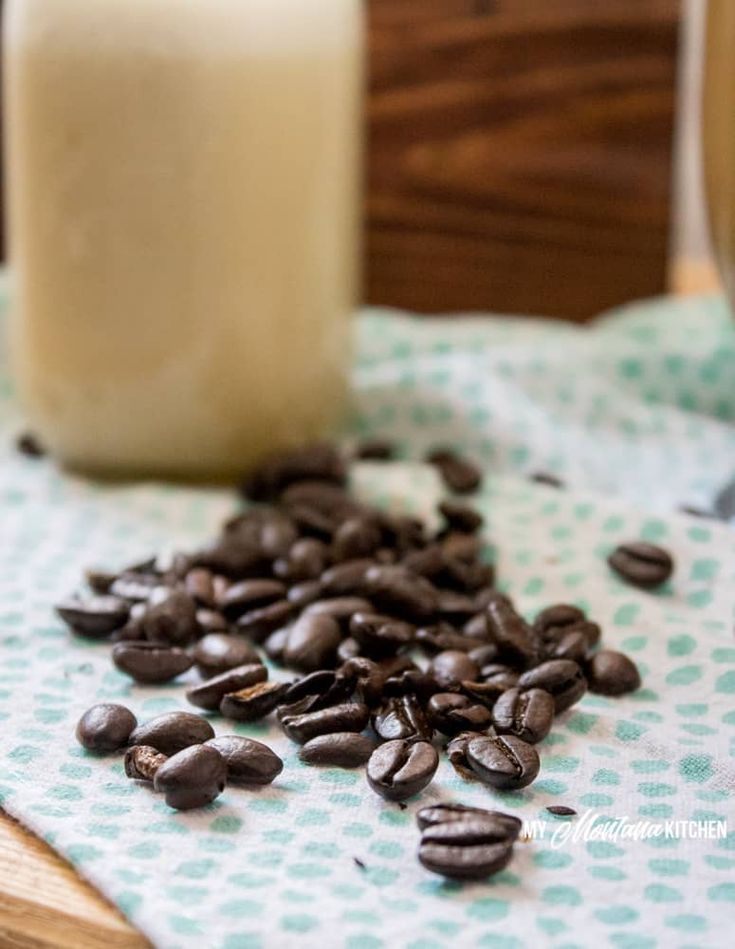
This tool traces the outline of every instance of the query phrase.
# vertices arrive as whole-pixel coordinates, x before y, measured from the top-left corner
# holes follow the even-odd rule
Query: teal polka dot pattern
[[[735,901],[735,826],[724,839],[555,839],[559,827],[576,829],[591,811],[597,822],[732,820],[735,791],[735,656],[731,628],[735,590],[735,543],[728,527],[669,512],[682,501],[701,506],[732,472],[735,408],[735,333],[721,303],[692,301],[633,308],[588,330],[503,320],[414,321],[378,311],[364,316],[357,329],[355,432],[396,438],[409,460],[437,441],[456,444],[485,463],[492,473],[478,499],[503,583],[529,618],[550,601],[580,602],[602,624],[606,645],[627,649],[644,672],[644,688],[618,701],[591,695],[559,718],[552,737],[541,745],[540,779],[522,792],[507,795],[461,780],[443,761],[436,781],[403,811],[370,793],[360,772],[308,769],[272,723],[233,729],[266,740],[286,759],[286,768],[273,786],[255,791],[233,788],[203,811],[176,815],[148,790],[125,781],[119,757],[94,758],[75,745],[73,727],[82,710],[98,700],[124,701],[142,718],[185,705],[182,687],[145,688],[132,685],[110,667],[108,647],[71,638],[52,615],[51,604],[74,588],[86,564],[115,567],[165,547],[195,547],[234,509],[229,491],[143,485],[99,485],[60,475],[49,462],[24,459],[8,449],[19,424],[11,387],[0,374],[0,511],[0,802],[66,856],[162,948],[243,949],[290,945],[355,949],[429,949],[451,945],[510,947],[612,945],[621,949],[731,943],[721,924]],[[518,849],[512,865],[488,882],[463,885],[429,875],[416,861],[415,810],[439,799],[497,807],[547,825]],[[391,508],[430,515],[441,490],[433,471],[409,461],[393,466],[361,464],[354,477],[356,491]],[[610,574],[602,558],[617,541],[635,536],[665,543],[677,554],[677,571],[665,591],[652,595],[630,589]],[[560,493],[517,475],[551,467],[576,490]],[[556,802],[577,808],[575,821],[554,821],[544,808]],[[678,446],[685,437],[691,449],[683,460]],[[233,728],[214,718],[219,734]]]

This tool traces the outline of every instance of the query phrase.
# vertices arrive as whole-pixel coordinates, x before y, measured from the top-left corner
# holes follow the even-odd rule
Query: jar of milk
[[[268,452],[327,433],[345,411],[349,362],[349,317],[356,300],[362,71],[361,0],[127,0],[113,4],[92,0],[8,0],[3,30],[10,253],[14,288],[11,342],[17,379],[31,425],[48,448],[68,467],[102,475],[154,475],[201,478],[233,476]]]

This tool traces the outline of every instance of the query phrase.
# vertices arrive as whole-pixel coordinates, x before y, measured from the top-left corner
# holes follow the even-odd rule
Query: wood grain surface
[[[370,68],[366,286],[368,301],[430,312],[469,309],[550,314],[581,319],[626,300],[660,292],[665,288],[669,229],[669,199],[678,13],[676,0],[370,0]]]

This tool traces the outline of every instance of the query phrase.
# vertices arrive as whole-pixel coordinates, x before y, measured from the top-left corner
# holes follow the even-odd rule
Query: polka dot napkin
[[[186,705],[182,686],[135,687],[111,666],[107,647],[72,639],[51,612],[53,602],[75,588],[84,565],[117,567],[161,548],[198,545],[237,504],[230,492],[155,485],[103,486],[58,473],[51,462],[20,457],[10,447],[20,423],[6,369],[0,370],[0,802],[68,858],[161,948],[249,949],[297,945],[357,949],[431,949],[446,946],[533,947],[609,946],[627,949],[733,945],[728,925],[735,907],[735,534],[723,523],[676,513],[680,505],[710,507],[713,495],[735,472],[735,332],[721,300],[657,301],[629,308],[585,329],[534,321],[458,318],[420,321],[385,311],[365,313],[358,322],[353,433],[395,437],[407,460],[396,465],[361,464],[353,476],[358,493],[385,506],[430,514],[442,491],[432,471],[414,461],[433,443],[452,443],[484,462],[489,476],[475,503],[487,519],[488,555],[496,559],[502,584],[529,616],[555,600],[579,603],[602,625],[605,644],[626,650],[641,667],[643,688],[619,700],[590,696],[562,716],[541,746],[541,775],[527,790],[503,794],[461,780],[443,760],[436,781],[404,810],[373,795],[360,771],[308,768],[298,762],[295,747],[270,723],[231,726],[215,718],[215,729],[265,739],[286,761],[274,785],[258,791],[230,789],[202,812],[177,813],[123,776],[120,757],[93,758],[76,745],[72,730],[83,709],[99,700],[123,701],[142,719]],[[527,820],[528,836],[508,868],[488,882],[459,885],[431,875],[417,864],[415,811],[439,799],[499,807]],[[626,587],[606,568],[605,555],[618,541],[635,537],[662,543],[676,555],[677,571],[663,590],[651,595]],[[561,491],[528,480],[537,469],[552,472],[570,486]],[[554,818],[545,809],[563,803],[579,812],[573,821]]]

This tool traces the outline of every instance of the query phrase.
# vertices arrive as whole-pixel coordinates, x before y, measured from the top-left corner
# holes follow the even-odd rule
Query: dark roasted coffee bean
[[[304,615],[325,614],[330,615],[339,622],[343,630],[347,630],[351,617],[357,612],[373,612],[372,604],[366,599],[359,597],[338,597],[331,599],[320,599],[310,604],[304,611]]]
[[[299,751],[299,758],[307,764],[349,768],[357,767],[366,763],[377,746],[376,740],[354,732],[337,732],[316,736],[305,743]]]
[[[383,514],[380,520],[385,545],[394,548],[401,557],[411,551],[426,546],[425,524],[418,518],[406,515],[387,515]]]
[[[267,459],[243,482],[241,490],[246,497],[253,501],[266,501],[274,499],[289,485],[297,481],[316,479],[340,485],[346,483],[346,467],[337,450],[331,445],[324,443],[316,443],[289,452],[273,456]]]
[[[219,608],[227,618],[233,620],[247,613],[267,606],[283,599],[286,595],[286,585],[280,581],[272,579],[249,579],[230,585],[225,592],[218,604]]]
[[[349,629],[350,633],[363,649],[365,654],[371,657],[378,658],[386,657],[394,654],[399,650],[408,646],[413,642],[415,630],[413,625],[382,614],[360,612],[355,614],[350,618]]]
[[[482,644],[471,650],[467,654],[470,659],[480,668],[482,674],[483,668],[496,664],[497,654],[497,648],[493,643]]]
[[[328,693],[334,686],[337,680],[337,673],[331,669],[321,669],[307,674],[290,684],[283,697],[283,705],[292,703],[311,695],[323,695]]]
[[[136,780],[152,782],[159,767],[166,761],[168,756],[147,745],[134,745],[127,750],[124,760],[124,770],[127,777]]]
[[[455,570],[459,567],[475,564],[480,555],[482,546],[480,536],[460,531],[449,531],[442,536],[441,546],[445,559],[445,569]]]
[[[584,632],[571,627],[569,632],[564,633],[557,639],[548,641],[545,645],[543,652],[545,659],[568,659],[581,664],[584,660],[589,648],[588,639]]]
[[[566,486],[563,481],[555,475],[547,472],[539,471],[531,474],[529,479],[533,482],[557,489],[562,489]]]
[[[505,691],[497,700],[492,711],[493,726],[498,734],[512,734],[534,745],[547,736],[552,727],[555,711],[554,700],[550,694],[541,689],[531,689],[526,691],[516,688]]]
[[[655,545],[641,541],[620,544],[608,558],[608,563],[619,577],[630,584],[645,589],[654,589],[668,580],[674,570],[674,562],[668,551]]]
[[[22,432],[16,438],[15,445],[18,452],[26,457],[35,459],[43,457],[46,453],[44,448],[37,436],[30,432]]]
[[[430,783],[437,769],[439,761],[437,752],[433,745],[426,741],[411,742],[403,740],[388,741],[376,749],[371,756],[367,764],[367,778],[370,788],[384,798],[391,801],[403,801],[419,793]]]
[[[639,672],[634,662],[626,655],[617,651],[604,649],[593,655],[585,666],[585,670],[590,690],[595,693],[614,696],[634,691],[639,688],[641,681]]]
[[[110,588],[110,593],[131,603],[136,602],[147,602],[155,590],[161,586],[160,578],[154,573],[139,573],[131,571],[125,571],[114,580]]]
[[[484,613],[491,602],[500,601],[511,607],[513,606],[512,600],[504,593],[496,589],[492,585],[488,585],[481,588],[475,592],[475,602],[476,610],[480,613]]]
[[[446,499],[439,503],[438,509],[444,518],[449,529],[465,533],[474,533],[482,527],[484,520],[482,515],[472,507],[453,500]]]
[[[437,449],[427,454],[426,461],[437,468],[446,486],[455,493],[464,494],[476,491],[482,483],[482,473],[478,467],[455,452],[447,449]]]
[[[224,695],[220,704],[220,711],[223,716],[239,721],[254,721],[266,716],[281,702],[288,688],[288,684],[284,683],[264,681],[240,690]]]
[[[372,557],[382,542],[382,534],[375,520],[367,516],[349,518],[338,526],[334,534],[331,549],[333,559],[337,562],[353,560],[360,558]]]
[[[437,608],[437,614],[441,621],[460,624],[467,622],[473,615],[475,611],[475,604],[473,599],[467,595],[452,591],[440,590]]]
[[[376,564],[371,558],[361,558],[353,560],[348,560],[338,563],[324,572],[320,578],[323,590],[326,596],[338,596],[363,595],[366,590],[366,575],[368,570]]]
[[[424,548],[412,551],[402,559],[401,565],[416,574],[423,576],[432,581],[440,575],[446,566],[446,558],[442,548],[439,544],[432,544]]]
[[[477,639],[461,635],[448,623],[442,622],[432,626],[416,629],[415,638],[416,642],[429,654],[439,653],[445,651],[458,651],[468,653],[477,646]]]
[[[465,879],[481,879],[501,871],[510,861],[513,851],[513,840],[504,835],[504,825],[489,818],[478,818],[440,823],[427,828],[423,833],[418,853],[419,860],[426,869],[450,878]]]
[[[93,593],[100,595],[104,595],[108,594],[112,585],[116,578],[116,574],[97,569],[87,569],[84,573],[86,582]]]
[[[548,812],[555,816],[562,817],[567,817],[576,816],[577,811],[570,807],[563,805],[551,805],[546,807],[547,812]]]
[[[430,741],[433,736],[433,730],[428,721],[420,704],[414,694],[387,699],[375,712],[372,717],[372,726],[377,735],[385,741],[400,739]]]
[[[279,600],[266,606],[250,610],[239,617],[236,622],[236,627],[242,632],[250,636],[257,642],[261,642],[269,635],[289,621],[293,614],[295,609],[294,605],[287,600]]]
[[[214,737],[214,732],[210,723],[203,717],[187,712],[177,711],[162,714],[136,727],[130,736],[130,745],[149,745],[165,755],[172,755],[189,746],[202,743]]]
[[[283,654],[283,662],[303,672],[312,672],[335,664],[337,648],[341,640],[341,632],[338,622],[331,616],[323,614],[301,616],[292,627],[287,638]]]
[[[546,652],[556,651],[562,647],[564,641],[567,649],[581,637],[585,652],[593,648],[600,641],[601,631],[598,624],[587,620],[582,620],[568,625],[548,627],[542,634]],[[558,655],[553,658],[575,658],[572,656],[566,656]]]
[[[191,596],[182,590],[166,591],[161,601],[151,602],[139,621],[146,640],[157,643],[168,643],[173,646],[187,645],[199,636],[200,630],[196,617],[197,607]]]
[[[368,723],[369,713],[367,706],[362,703],[345,703],[340,705],[336,705],[299,715],[285,715],[280,717],[281,724],[286,734],[297,743],[302,744],[319,735],[337,732],[361,732]]]
[[[189,670],[193,664],[193,658],[181,648],[161,643],[143,641],[117,642],[112,649],[112,660],[118,669],[138,682],[146,684],[157,684],[167,682]]]
[[[355,447],[355,457],[360,460],[383,461],[387,461],[392,460],[395,455],[395,447],[394,443],[386,439],[374,438],[362,441]]]
[[[223,615],[217,611],[204,608],[199,608],[196,612],[196,619],[201,631],[205,635],[211,633],[226,633],[229,628],[227,621]]]
[[[512,607],[500,600],[495,600],[489,604],[486,612],[489,636],[497,647],[499,660],[521,669],[530,668],[540,660],[540,646],[538,638],[534,631]]]
[[[513,790],[527,787],[537,776],[540,766],[539,756],[534,747],[526,742],[512,735],[495,737],[483,736],[470,739],[466,747],[466,759],[470,767],[483,782],[502,790]]]
[[[447,744],[445,750],[449,761],[455,771],[462,777],[467,780],[473,781],[477,779],[476,774],[471,770],[467,761],[466,753],[468,744],[471,739],[478,737],[477,731],[470,731],[468,732],[463,732],[451,739]]]
[[[79,720],[76,727],[76,738],[83,747],[91,752],[100,753],[114,752],[126,746],[131,733],[138,723],[134,715],[126,706],[109,703],[101,703],[93,706],[86,711]]]
[[[475,561],[466,563],[456,557],[448,557],[446,567],[441,579],[443,585],[452,589],[474,595],[495,583],[495,571],[492,565]]]
[[[412,622],[418,622],[431,618],[438,605],[438,591],[430,581],[400,566],[372,566],[365,575],[367,594],[379,609]]]
[[[102,595],[85,598],[72,597],[56,605],[55,609],[60,618],[78,635],[90,638],[104,638],[125,625],[129,615],[129,605],[124,601],[114,596]]]
[[[184,586],[187,593],[201,606],[209,608],[213,608],[215,604],[215,588],[212,572],[205,568],[195,567],[186,574],[184,582]]]
[[[206,742],[206,746],[215,748],[226,762],[228,783],[246,785],[268,785],[283,771],[283,761],[266,745],[253,739],[232,735],[215,737]]]
[[[195,553],[192,557],[192,565],[208,567],[216,573],[235,580],[264,576],[273,560],[286,555],[291,546],[297,538],[298,533],[292,520],[283,512],[272,509],[255,508],[228,520],[219,538],[208,547]]]
[[[187,810],[207,805],[222,793],[226,784],[227,772],[227,765],[221,754],[213,747],[205,744],[187,748],[168,758],[156,771],[154,778],[154,789],[164,794],[167,805],[178,810]]]
[[[279,559],[273,564],[273,572],[281,579],[293,583],[300,583],[318,578],[326,567],[329,555],[329,551],[326,544],[316,538],[301,538],[294,543],[289,550],[287,556]]]
[[[432,805],[420,809],[416,815],[418,825],[421,830],[441,824],[452,822],[483,820],[492,821],[496,826],[499,839],[516,840],[522,831],[522,821],[518,818],[503,812],[457,804],[448,803]]]
[[[480,670],[480,681],[471,682],[466,679],[462,684],[462,691],[491,707],[498,697],[507,690],[516,686],[519,678],[518,673],[503,664],[491,663]]]
[[[547,607],[539,612],[534,621],[534,629],[544,637],[547,631],[559,627],[570,626],[587,619],[585,613],[575,605],[560,603]]]
[[[310,580],[297,583],[289,589],[287,596],[288,601],[298,610],[302,609],[322,598],[323,594],[322,586],[320,580]]]
[[[490,711],[485,705],[475,702],[465,695],[454,693],[436,693],[428,701],[427,708],[430,724],[445,735],[451,736],[467,731],[473,730],[482,731],[490,725],[492,720],[492,715]]]
[[[360,516],[365,512],[365,508],[342,487],[322,481],[303,480],[289,486],[281,495],[280,503],[296,522],[300,523],[299,511],[307,515],[307,520],[313,518],[314,526],[323,525],[325,536],[330,540],[334,531],[349,517]],[[307,523],[301,525],[303,531],[310,533]]]
[[[198,641],[191,652],[196,666],[201,675],[205,678],[217,675],[230,669],[247,664],[261,661],[253,646],[245,640],[237,636],[224,633],[210,633]]]
[[[267,680],[268,676],[268,670],[261,662],[254,662],[230,669],[208,679],[204,682],[189,688],[186,692],[186,698],[192,704],[209,711],[217,711],[225,695],[245,689]]]
[[[285,626],[269,634],[262,644],[263,649],[267,657],[272,660],[279,663],[283,663],[283,655],[290,631],[289,627]]]
[[[387,697],[392,697],[415,694],[423,704],[433,695],[442,689],[430,674],[419,669],[407,669],[398,671],[386,677],[383,684],[383,694]]]
[[[587,688],[587,682],[580,666],[576,663],[569,660],[549,660],[524,673],[518,678],[518,686],[524,690],[535,688],[543,689],[553,696],[557,714],[567,709],[578,701],[583,695]]]
[[[339,663],[343,663],[352,658],[359,657],[363,649],[358,642],[352,637],[348,637],[342,640],[337,650],[337,659]]]
[[[429,666],[429,672],[441,687],[449,689],[458,687],[461,682],[476,679],[479,674],[479,670],[476,664],[468,657],[467,653],[456,650],[446,650],[434,656]]]

